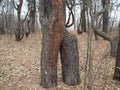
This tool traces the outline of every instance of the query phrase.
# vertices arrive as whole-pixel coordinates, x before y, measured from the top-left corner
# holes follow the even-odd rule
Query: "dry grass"
[[[13,35],[12,37],[9,35],[1,35],[0,38],[0,90],[46,90],[39,85],[40,83],[40,61],[41,41],[41,35],[39,32],[32,34],[27,38],[25,38],[20,42],[16,42]],[[120,83],[112,80],[114,69],[115,59],[109,56],[109,54],[102,62],[102,58],[110,49],[109,42],[106,41],[102,39],[98,40],[100,41],[95,41],[93,37],[92,41],[93,59],[93,76],[96,71],[99,64],[100,65],[98,74],[97,75],[93,84],[95,89],[96,90],[103,90],[103,86],[107,83],[105,89],[106,90],[120,90]],[[65,85],[62,81],[61,72],[61,67],[60,60],[59,58],[58,67],[58,86],[54,88],[48,89],[51,90],[83,90],[85,74],[85,66],[87,47],[87,36],[84,32],[82,35],[77,35],[78,40],[79,54],[79,65],[80,70],[81,84],[77,86],[69,86]],[[71,31],[75,34],[73,35],[76,35],[76,32]],[[101,62],[98,64],[96,63]]]

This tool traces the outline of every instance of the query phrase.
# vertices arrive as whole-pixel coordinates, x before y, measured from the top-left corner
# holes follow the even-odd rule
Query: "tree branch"
[[[18,10],[18,8],[15,4],[14,0],[13,1],[13,5],[16,10]]]
[[[102,37],[107,40],[110,41],[114,40],[113,39],[113,37],[103,32],[99,31],[100,30],[96,27],[95,22],[95,20],[102,14],[105,12],[105,9],[102,9],[102,10],[98,12],[94,15],[92,16],[91,25],[91,26],[95,33],[101,37]]]

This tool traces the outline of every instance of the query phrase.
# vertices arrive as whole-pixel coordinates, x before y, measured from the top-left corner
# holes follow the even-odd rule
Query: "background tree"
[[[80,17],[81,21],[80,19],[81,25],[81,30],[85,32],[86,32],[86,0],[82,0],[81,15],[81,19]]]
[[[22,40],[23,36],[24,36],[24,32],[23,25],[21,18],[21,9],[23,4],[23,0],[19,0],[19,4],[15,5],[15,2],[13,2],[14,6],[17,11],[17,15],[18,21],[17,20],[18,24],[17,22],[18,26],[16,30],[15,35],[16,41],[18,41]]]
[[[5,29],[4,22],[4,9],[5,5],[3,5],[2,8],[1,18],[0,27],[0,33],[3,34],[5,33]]]
[[[119,24],[119,38],[117,50],[117,54],[116,58],[115,69],[113,79],[118,80],[120,81],[120,22]]]
[[[102,4],[104,9],[105,9],[105,12],[103,14],[103,28],[102,26],[103,32],[107,33],[108,32],[109,22],[109,12],[110,0],[102,0]]]
[[[36,0],[28,0],[28,4],[29,2],[28,7],[29,12],[30,10],[29,16],[30,22],[29,20],[29,24],[30,28],[29,26],[30,30],[30,31],[35,32],[35,21],[36,9]]]

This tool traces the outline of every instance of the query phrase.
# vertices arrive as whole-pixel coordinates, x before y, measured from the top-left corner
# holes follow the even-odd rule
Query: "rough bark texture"
[[[114,74],[113,79],[115,79],[120,81],[120,22],[118,28],[119,26],[119,29],[118,42],[117,46],[118,44],[116,51],[117,52],[116,59],[115,70]]]
[[[116,62],[115,66],[115,70],[113,79],[119,80],[120,82],[120,37],[119,40],[117,51]]]
[[[77,38],[66,31],[64,31],[64,35],[61,46],[60,50],[61,58],[62,68],[62,72],[63,82],[68,85],[74,85],[72,86],[80,84],[79,68],[79,58],[78,49],[77,42]]]
[[[80,22],[77,28],[77,32],[78,34],[82,34],[84,30],[85,33],[86,31],[86,12],[85,14],[86,10],[86,6],[84,5],[86,5],[86,1],[84,0],[82,0],[81,15],[80,20]]]
[[[111,41],[110,40],[111,48],[111,55],[112,57],[116,57],[118,45],[119,39],[120,38],[116,37]]]
[[[109,20],[109,16],[108,12],[109,2],[111,0],[102,0],[103,7],[105,10],[105,12],[103,14],[103,32],[107,33],[108,31]]]
[[[85,7],[86,3],[85,2],[87,1],[83,0],[82,3],[83,1],[83,6],[81,12],[81,20],[82,18],[81,23],[81,28],[85,33],[86,31],[86,19],[85,10],[86,12]]]
[[[3,10],[1,16],[2,14],[2,22],[0,22],[0,34],[4,34],[5,32],[4,23],[4,19],[3,15],[4,17]],[[4,10],[3,7],[2,9]]]
[[[44,27],[43,34],[42,46],[41,59],[41,84],[44,88],[48,88],[53,87],[57,85],[57,61],[58,57],[59,49],[62,39],[63,35],[63,31],[65,27],[64,19],[63,10],[63,1],[61,0],[52,0],[52,10],[50,14],[50,17],[48,21],[48,26]]]

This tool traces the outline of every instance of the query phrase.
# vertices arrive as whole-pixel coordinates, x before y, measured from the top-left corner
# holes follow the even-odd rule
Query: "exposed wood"
[[[50,14],[49,15],[50,18],[49,19],[47,23],[49,24],[47,25],[46,23],[46,27],[42,27],[43,31],[42,47],[41,56],[41,84],[44,88],[48,88],[55,87],[57,84],[57,61],[58,57],[59,49],[63,36],[63,31],[65,28],[64,18],[63,9],[63,0],[62,1],[60,0],[54,0],[50,3],[52,4],[52,9]]]

